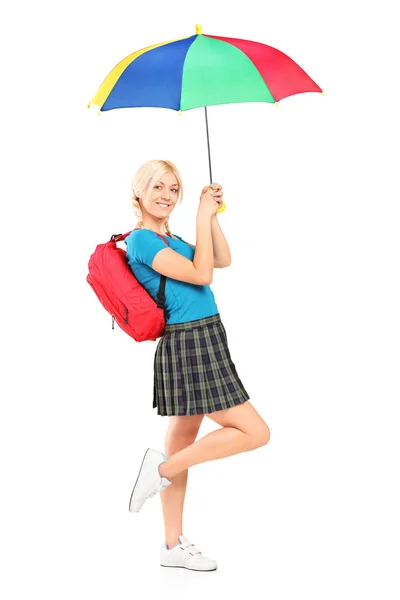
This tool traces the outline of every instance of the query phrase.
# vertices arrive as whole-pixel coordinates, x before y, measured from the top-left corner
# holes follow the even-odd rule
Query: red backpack
[[[115,242],[124,240],[131,232],[112,235],[110,241],[98,245],[89,260],[88,266],[89,272],[86,279],[104,307],[112,315],[112,329],[114,329],[114,321],[116,321],[120,328],[138,342],[149,340],[155,341],[163,335],[165,327],[165,319],[169,317],[169,312],[165,308],[165,289],[166,277],[162,274],[156,302],[135,277],[126,259],[126,252],[117,246]],[[170,246],[163,235],[155,233],[161,237],[168,246]]]

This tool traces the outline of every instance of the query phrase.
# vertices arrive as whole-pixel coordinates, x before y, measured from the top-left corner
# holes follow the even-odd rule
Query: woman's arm
[[[213,215],[211,218],[211,231],[213,243],[214,264],[214,268],[225,268],[231,264],[231,257],[229,248],[228,244],[217,219],[217,215]],[[191,247],[195,248],[195,245],[189,244]]]
[[[193,266],[201,273],[205,280],[205,285],[212,283],[213,273],[213,248],[210,223],[211,215],[208,206],[204,200],[204,204],[200,204],[197,215],[196,222],[196,246],[193,259]],[[209,197],[205,199],[209,202],[210,198]]]
[[[213,244],[214,260],[214,268],[225,268],[231,264],[231,256],[229,246],[220,226],[218,219],[216,214],[211,217],[211,231]]]

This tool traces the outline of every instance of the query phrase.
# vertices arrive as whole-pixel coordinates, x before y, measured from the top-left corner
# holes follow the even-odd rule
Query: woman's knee
[[[264,420],[258,413],[249,400],[242,404],[220,411],[207,414],[208,417],[222,426],[229,427],[234,427],[247,434],[250,448],[254,449],[267,444],[270,438],[270,430],[267,424]]]
[[[264,446],[269,442],[270,438],[270,430],[267,424],[265,422],[264,425],[258,429],[256,430],[258,431],[253,432],[251,436],[254,442],[255,446],[255,448],[258,448]]]

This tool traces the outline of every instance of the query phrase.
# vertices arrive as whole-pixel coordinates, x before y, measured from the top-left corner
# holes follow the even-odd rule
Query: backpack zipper
[[[109,303],[112,303],[110,297],[106,292],[104,288],[100,283],[95,277],[90,276],[88,280],[89,283],[96,294],[98,298],[106,309],[105,302],[106,298]],[[128,324],[128,309],[125,305],[124,309],[125,313],[125,324]],[[112,321],[112,329],[114,329],[115,316],[111,313]],[[95,287],[99,288],[97,292],[95,289]]]
[[[125,319],[124,324],[125,322],[128,326],[128,309],[125,305],[124,312],[125,310]],[[114,320],[114,315],[111,315],[111,329],[114,329],[114,324],[115,318]]]
[[[125,315],[125,319],[124,323],[127,324],[128,324],[128,309],[126,306],[124,309]],[[114,329],[114,324],[115,318],[114,320],[114,315],[112,315],[112,329]]]

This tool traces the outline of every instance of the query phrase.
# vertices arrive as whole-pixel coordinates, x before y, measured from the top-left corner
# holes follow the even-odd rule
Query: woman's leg
[[[166,462],[162,463],[159,468],[160,475],[173,480],[189,467],[200,463],[225,457],[254,449],[267,444],[270,438],[270,431],[268,426],[250,402],[246,401],[242,404],[223,410],[213,412],[206,415],[222,427],[207,434],[190,445],[169,456]]]
[[[165,532],[165,542],[169,549],[179,543],[178,535],[182,535],[183,508],[189,470],[185,469],[175,476],[172,484],[165,489],[160,495],[162,504]],[[204,414],[199,415],[187,416],[177,416],[169,417],[169,424],[165,438],[165,446],[164,453],[168,457],[191,445],[196,439]]]

